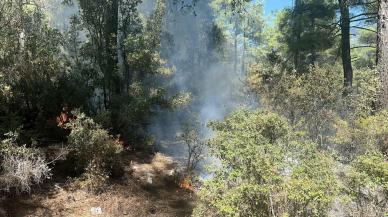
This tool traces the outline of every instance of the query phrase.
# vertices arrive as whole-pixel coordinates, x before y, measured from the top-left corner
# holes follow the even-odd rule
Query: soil
[[[125,173],[120,180],[111,181],[101,193],[97,194],[90,193],[78,186],[75,181],[73,182],[66,178],[55,177],[50,181],[41,186],[29,195],[0,198],[0,217],[49,217],[53,216],[70,217],[81,217],[94,216],[109,217],[122,216],[145,217],[149,216],[166,217],[182,217],[191,215],[196,199],[195,193],[179,187],[175,170],[176,166],[172,160],[160,154],[150,155],[139,153],[127,153],[123,156],[126,165],[124,169]]]

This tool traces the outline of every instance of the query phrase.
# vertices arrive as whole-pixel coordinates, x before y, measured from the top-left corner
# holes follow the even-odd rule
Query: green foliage
[[[309,133],[310,138],[322,144],[322,139],[330,132],[332,123],[341,105],[340,102],[342,91],[342,83],[338,72],[338,68],[329,66],[323,67],[311,67],[308,72],[300,76],[287,72],[276,67],[272,69],[263,69],[259,66],[253,66],[249,81],[261,97],[261,100],[264,105],[284,115],[294,124],[299,124],[305,131]]]
[[[104,119],[104,127],[113,129],[111,133],[126,135],[125,141],[134,144],[140,144],[146,139],[148,125],[156,107],[173,107],[165,97],[166,82],[172,72],[160,52],[162,31],[165,8],[163,1],[158,1],[152,14],[143,20],[137,10],[138,1],[78,1],[80,12],[69,19],[70,28],[62,32],[48,25],[43,6],[47,3],[15,0],[7,0],[0,3],[0,23],[7,28],[0,28],[0,135],[22,126],[21,135],[29,144],[31,139],[38,140],[64,140],[64,133],[55,125],[55,118],[64,104],[81,109],[90,115],[97,116],[110,115]],[[121,55],[123,59],[124,72],[119,71],[118,60]],[[118,42],[118,35],[121,35],[121,43]]]
[[[161,55],[161,39],[163,23],[165,12],[165,8],[164,1],[161,0],[156,2],[155,8],[148,18],[139,21],[136,28],[129,33],[126,38],[124,44],[129,71],[131,72],[131,78],[127,92],[129,94],[117,99],[117,103],[121,104],[121,108],[112,111],[112,113],[118,113],[118,117],[116,121],[119,128],[122,133],[128,135],[130,141],[133,145],[140,146],[139,143],[144,143],[148,136],[147,129],[151,118],[154,114],[155,108],[160,107],[165,108],[169,108],[173,106],[166,96],[166,85],[173,71],[167,64]]]
[[[104,187],[106,187],[108,182],[109,176],[102,166],[97,160],[93,160],[85,169],[85,171],[82,175],[79,180],[80,182],[80,187],[87,190],[88,191],[94,193],[98,193],[102,191],[103,191]]]
[[[163,23],[165,12],[165,6],[163,1],[157,1],[154,9],[149,17],[142,17],[140,13],[136,10],[137,1],[122,5],[123,29],[117,30],[117,32],[121,31],[123,39],[122,46],[116,49],[121,49],[125,58],[123,63],[124,71],[122,75],[115,69],[108,69],[103,67],[108,63],[101,60],[100,53],[109,48],[109,58],[119,58],[117,53],[112,51],[110,47],[102,47],[96,42],[89,44],[83,44],[82,48],[86,50],[86,54],[82,55],[97,61],[97,66],[90,67],[86,65],[85,70],[93,71],[96,67],[103,71],[103,75],[89,79],[95,81],[93,84],[93,90],[99,87],[102,91],[101,100],[94,105],[101,108],[96,111],[96,120],[106,128],[110,128],[112,133],[124,135],[124,141],[143,149],[145,141],[149,138],[147,131],[151,117],[154,115],[154,111],[158,107],[168,108],[172,106],[166,97],[165,90],[166,83],[171,75],[172,71],[167,65],[167,63],[161,56],[161,38]],[[82,0],[82,14],[81,19],[92,34],[87,37],[101,37],[95,28],[99,26],[112,25],[118,25],[111,23],[119,22],[109,18],[111,12],[117,13],[116,8],[111,8],[115,4],[103,8],[99,8],[98,4],[89,5]],[[109,15],[105,14],[100,14],[97,16],[102,16],[102,23],[94,22],[93,14],[97,12],[92,8],[97,8],[100,10],[110,10]]]
[[[353,164],[353,168],[355,169],[354,173],[360,173],[360,176],[362,176],[365,178],[369,179],[369,181],[362,184],[366,185],[368,184],[368,182],[375,184],[375,185],[383,187],[386,192],[388,189],[388,163],[386,159],[382,154],[376,153],[371,153],[373,154],[362,155],[357,158],[357,159]]]
[[[367,30],[359,30],[358,33],[359,33],[357,43],[355,43],[354,47],[359,47],[354,49],[353,49],[351,54],[354,59],[353,66],[358,69],[370,69],[375,67],[376,63],[376,33],[373,32],[376,27],[374,26],[366,26],[365,29]]]
[[[387,193],[388,185],[388,162],[385,156],[377,152],[370,152],[366,154],[358,156],[356,160],[351,165],[346,175],[344,182],[344,193],[351,198],[349,199],[357,204],[357,208],[353,212],[357,213],[361,216],[367,214],[371,216],[384,216],[388,207],[388,197]]]
[[[199,194],[200,202],[194,213],[198,216],[326,216],[334,200],[338,201],[338,181],[342,184],[342,194],[348,202],[349,216],[384,215],[387,209],[388,175],[387,166],[388,142],[388,111],[379,111],[380,80],[375,67],[375,29],[377,1],[349,1],[351,7],[359,6],[354,12],[365,11],[365,15],[352,15],[351,20],[366,19],[356,23],[364,29],[350,32],[359,34],[352,42],[351,56],[355,67],[353,86],[344,97],[342,70],[339,66],[338,21],[342,21],[336,12],[337,1],[331,0],[294,0],[294,7],[278,13],[274,26],[263,24],[263,1],[227,0],[210,0],[211,11],[185,30],[181,41],[176,41],[165,29],[181,28],[180,23],[166,24],[166,17],[171,21],[182,16],[168,12],[165,4],[177,4],[177,0],[171,1],[157,0],[153,12],[144,16],[137,9],[141,1],[99,0],[79,0],[79,13],[71,17],[69,29],[62,32],[49,26],[44,10],[45,1],[21,0],[0,0],[0,137],[4,138],[0,144],[0,191],[29,192],[32,185],[40,183],[49,176],[50,169],[38,149],[17,145],[23,141],[42,140],[52,136],[63,141],[64,133],[55,125],[55,119],[64,103],[79,108],[95,118],[96,122],[82,113],[77,113],[77,119],[67,124],[71,131],[68,140],[70,152],[67,159],[71,171],[65,175],[80,174],[81,186],[98,193],[106,184],[109,178],[121,174],[120,147],[110,134],[121,134],[129,145],[144,147],[147,143],[149,126],[153,116],[161,108],[175,109],[186,105],[192,100],[203,99],[198,94],[203,85],[187,84],[191,93],[177,94],[168,99],[169,80],[174,70],[171,64],[184,65],[180,72],[190,74],[189,81],[211,71],[220,69],[214,66],[216,61],[234,62],[234,72],[241,63],[241,72],[245,72],[246,66],[255,61],[250,71],[248,81],[260,98],[262,106],[270,111],[237,111],[224,120],[209,123],[216,135],[208,144],[212,154],[220,160],[220,166],[214,169],[213,178],[205,182]],[[189,152],[188,171],[194,168],[204,149],[198,126],[185,128],[180,138],[187,144]],[[20,128],[21,135],[17,141],[15,135],[1,136],[5,133]],[[199,1],[181,2],[181,7],[195,8]],[[203,84],[212,85],[210,79]],[[166,57],[174,57],[168,63]],[[337,162],[330,155],[335,155]]]
[[[270,197],[280,191],[281,185],[281,176],[280,172],[284,166],[282,160],[284,157],[283,140],[286,139],[289,129],[285,120],[273,114],[261,111],[253,113],[246,111],[241,111],[233,114],[222,122],[214,122],[209,125],[216,131],[216,137],[208,143],[213,154],[221,160],[222,166],[217,171],[214,178],[205,183],[200,194],[204,204],[196,212],[198,216],[207,212],[214,213],[215,216],[264,216],[269,215],[270,206],[269,201]]]
[[[331,141],[337,146],[336,148],[341,155],[345,156],[347,160],[351,160],[357,157],[357,156],[365,154],[369,152],[378,152],[386,154],[388,150],[388,125],[387,121],[388,115],[387,111],[382,111],[374,115],[359,118],[355,120],[353,124],[352,124],[340,119],[337,120],[334,126],[337,134],[333,135]]]
[[[162,28],[165,10],[165,6],[162,0],[158,0],[153,13],[147,19],[145,25],[140,25],[138,30],[128,35],[125,44],[128,57],[127,56],[128,63],[134,72],[135,81],[138,80],[142,80],[151,74],[152,75],[158,74],[165,75],[169,75],[171,72],[167,66],[166,68],[166,62],[161,58],[160,53],[161,40]]]
[[[231,115],[222,122],[212,122],[210,125],[217,135],[209,141],[209,146],[213,155],[220,159],[221,165],[215,169],[214,177],[206,182],[200,192],[201,203],[195,210],[195,216],[280,216],[289,214],[295,216],[300,216],[310,212],[310,216],[320,216],[328,209],[336,194],[337,190],[332,160],[327,155],[317,152],[315,145],[303,142],[292,141],[293,134],[291,128],[285,119],[273,113],[265,111],[257,111],[253,112],[242,110]]]
[[[338,192],[337,178],[333,172],[335,165],[334,161],[324,153],[315,152],[317,153],[305,153],[307,154],[298,166],[295,167],[290,179],[287,183],[288,193],[287,197],[291,204],[289,209],[290,216],[325,216]]]
[[[374,113],[378,110],[378,104],[379,98],[381,94],[381,87],[380,80],[378,72],[374,69],[364,69],[360,70],[356,70],[354,73],[354,89],[351,97],[350,97],[352,101],[347,103],[352,105],[351,106],[354,113],[356,117],[366,117]]]
[[[263,41],[263,31],[264,27],[263,12],[263,5],[262,1],[241,1],[237,3],[235,0],[213,0],[210,5],[215,13],[215,22],[217,26],[225,35],[230,42],[230,44],[234,46],[233,51],[234,52],[226,53],[231,61],[234,61],[234,70],[237,71],[237,64],[241,64],[241,71],[245,74],[246,67],[249,63],[254,61],[256,57],[255,55],[256,49]]]
[[[90,1],[79,0],[80,8],[80,18],[74,17],[72,21],[73,27],[69,33],[69,40],[70,64],[75,72],[80,75],[76,81],[80,81],[84,79],[91,84],[92,96],[97,99],[88,110],[91,114],[96,114],[97,119],[103,120],[104,127],[111,128],[111,133],[124,135],[124,140],[134,146],[142,146],[148,136],[147,129],[155,107],[169,107],[169,102],[165,98],[165,82],[172,72],[165,61],[161,56],[160,50],[161,46],[161,37],[165,12],[164,1],[157,1],[154,9],[148,17],[143,17],[137,9],[139,1]],[[79,34],[81,30],[87,31],[87,41],[78,44]],[[88,91],[79,90],[84,93]],[[82,70],[78,70],[80,66]]]
[[[107,131],[103,129],[90,118],[86,117],[84,113],[76,113],[77,118],[73,120],[67,125],[71,130],[68,140],[70,150],[69,159],[73,161],[74,170],[79,173],[85,171],[88,167],[91,171],[90,165],[95,166],[110,175],[115,171],[119,170],[121,165],[119,160],[118,155],[122,149],[121,145],[115,142],[113,138],[109,135]]]
[[[340,128],[345,125],[352,124],[356,119],[366,117],[375,112],[380,91],[378,76],[375,70],[356,70],[354,81],[355,86],[349,96],[343,97],[342,79],[340,75],[340,70],[338,66],[319,66],[311,67],[308,72],[301,75],[296,75],[277,66],[270,68],[258,65],[251,67],[251,72],[249,78],[249,82],[254,89],[260,95],[262,104],[267,107],[286,116],[291,122],[302,130],[307,132],[311,139],[321,144],[328,143],[329,136],[334,133],[333,128]],[[347,120],[342,125],[339,117]]]
[[[337,66],[315,66],[300,75],[283,66],[279,53],[273,52],[268,55],[266,60],[259,66],[253,66],[249,80],[254,89],[258,92],[263,106],[287,116],[294,128],[307,132],[307,136],[318,143],[320,147],[316,153],[314,158],[302,160],[303,164],[294,168],[294,174],[286,181],[287,186],[293,186],[288,191],[287,197],[291,206],[285,208],[291,216],[297,215],[308,216],[314,215],[321,216],[331,207],[329,202],[338,197],[335,192],[339,189],[329,184],[343,178],[341,189],[346,202],[342,203],[342,210],[351,216],[365,216],[367,212],[372,216],[382,216],[387,206],[385,185],[384,180],[385,175],[386,160],[383,156],[387,153],[386,136],[387,116],[386,111],[378,111],[378,100],[380,96],[380,82],[375,70],[367,67],[359,67],[354,73],[354,86],[346,97],[342,96],[343,90],[342,86],[341,69]],[[326,157],[322,148],[334,153],[339,161],[345,165],[341,165]],[[342,171],[342,167],[347,168],[340,176],[332,174],[332,167]],[[313,208],[303,205],[305,200],[314,203]],[[318,191],[316,187],[329,190],[324,194]],[[330,181],[325,182],[318,177],[326,176]],[[313,197],[315,202],[309,201],[305,196]],[[322,165],[330,165],[327,169]],[[307,190],[315,193],[306,193]],[[326,195],[323,198],[317,195]],[[304,180],[308,177],[309,181]]]
[[[362,134],[365,136],[365,140],[369,142],[370,144],[374,144],[374,147],[379,151],[384,154],[388,154],[388,111],[384,110],[376,114],[377,115],[370,116],[361,120],[359,124],[363,132]]]
[[[385,111],[376,113],[376,102],[379,96],[379,86],[378,77],[374,70],[355,70],[355,87],[350,96],[343,99],[338,69],[328,66],[321,68],[315,68],[307,74],[300,76],[285,73],[278,69],[255,73],[251,78],[261,97],[264,105],[287,116],[294,123],[296,128],[305,130],[312,139],[316,138],[317,132],[323,140],[318,140],[323,147],[329,147],[336,152],[338,160],[346,164],[351,163],[350,170],[344,172],[347,181],[342,183],[344,197],[350,197],[349,202],[343,204],[343,209],[352,216],[365,215],[361,213],[377,213],[376,216],[382,215],[382,210],[386,207],[385,190],[380,190],[385,185],[381,182],[372,182],[365,177],[372,178],[376,176],[384,177],[383,168],[387,161],[382,158],[372,158],[368,161],[364,158],[358,157],[368,153],[386,153],[386,125],[387,115]],[[289,191],[288,198],[292,207],[288,208],[291,215],[324,215],[320,211],[328,209],[327,199],[331,200],[335,197],[333,193],[323,194],[316,190],[317,186],[335,193],[335,187],[329,184],[340,177],[326,176],[332,172],[330,168],[326,168],[322,165],[332,165],[331,167],[339,167],[334,163],[318,157],[313,160],[304,162],[307,168],[295,169],[296,174],[286,183],[293,186]],[[306,190],[327,196],[323,197],[315,195],[313,204],[315,208],[309,208],[310,211],[306,213],[303,203],[308,200]],[[328,177],[329,182],[323,182],[322,176]],[[318,126],[317,131],[312,131],[312,126]],[[310,177],[310,182],[304,180],[304,176]],[[374,171],[369,174],[364,173],[367,171]],[[293,180],[293,177],[298,177],[298,180]],[[298,204],[294,204],[294,200],[298,201]],[[372,163],[376,166],[372,169]],[[311,175],[307,169],[311,169]]]
[[[50,27],[45,18],[41,3],[37,4],[31,1],[8,0],[1,3],[1,7],[4,12],[1,16],[0,20],[1,26],[6,26],[6,28],[0,28],[0,100],[0,131],[1,135],[10,130],[14,130],[22,125],[21,138],[22,140],[25,136],[28,144],[31,137],[39,138],[46,137],[57,137],[60,133],[55,125],[55,117],[60,109],[61,104],[65,101],[80,107],[86,104],[90,91],[86,91],[85,80],[78,80],[79,77],[67,74],[64,65],[62,54],[63,45],[65,41],[59,31]],[[73,92],[69,93],[70,88]]]
[[[211,2],[211,6],[217,15],[216,20],[221,29],[229,31],[228,34],[232,34],[239,35],[244,34],[244,36],[253,43],[257,44],[261,40],[261,36],[262,30],[264,23],[262,19],[263,10],[263,6],[261,1],[257,1],[255,2],[251,1],[247,1],[239,5],[242,9],[238,14],[233,9],[233,1],[229,0],[214,0]]]
[[[335,19],[335,1],[331,0],[303,0],[305,1],[297,0],[293,8],[285,11],[279,23],[279,30],[282,34],[282,37],[278,38],[287,46],[287,54],[293,57],[294,69],[301,73],[305,72],[307,67],[312,64],[316,64],[319,59],[326,50],[333,47],[335,43],[335,34],[334,34],[336,26],[332,24]]]

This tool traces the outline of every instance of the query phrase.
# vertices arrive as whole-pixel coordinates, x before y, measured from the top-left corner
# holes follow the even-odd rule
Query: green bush
[[[343,79],[341,75],[341,70],[338,65],[328,66],[327,65],[310,67],[304,74],[300,75],[275,67],[263,69],[259,64],[251,68],[249,80],[253,88],[260,96],[261,101],[264,106],[287,117],[293,125],[298,126],[301,130],[306,131],[311,139],[321,145],[330,146],[330,136],[335,135],[334,125],[339,126],[337,121],[340,118],[351,126],[357,119],[367,117],[376,112],[378,99],[380,90],[378,76],[375,70],[357,70],[354,74],[354,85],[353,89],[349,91],[347,96],[344,98]]]
[[[321,216],[327,211],[337,192],[337,186],[333,169],[333,162],[330,157],[323,153],[319,153],[317,147],[312,143],[294,140],[296,137],[286,119],[267,111],[250,111],[242,110],[231,115],[221,122],[214,122],[209,125],[215,132],[215,137],[208,142],[212,154],[220,160],[221,165],[215,169],[213,178],[205,182],[199,194],[201,201],[194,212],[194,216],[280,216],[284,215],[299,216],[307,215],[312,216]]]
[[[330,208],[331,204],[336,197],[339,189],[336,179],[337,178],[333,171],[335,165],[333,160],[325,154],[317,152],[313,153],[303,152],[305,155],[299,164],[293,169],[291,177],[286,184],[287,188],[288,212],[289,216],[325,216]]]
[[[293,73],[287,72],[279,68],[275,67],[271,70],[263,71],[260,66],[254,66],[251,70],[251,74],[249,80],[253,88],[257,91],[260,96],[261,101],[264,106],[281,114],[288,118],[292,124],[299,124],[308,134],[312,140],[323,144],[327,135],[331,134],[331,125],[337,115],[337,111],[341,110],[342,84],[342,79],[337,66],[312,67],[305,73],[301,75],[297,75]]]
[[[334,128],[336,132],[331,138],[331,142],[336,145],[335,146],[338,153],[345,157],[344,160],[349,162],[356,158],[357,156],[365,154],[369,152],[379,152],[384,154],[388,154],[388,111],[381,111],[373,115],[358,118],[351,122],[343,120],[338,118],[334,124]]]
[[[388,162],[386,157],[380,153],[376,152],[371,152],[366,154],[358,156],[349,167],[344,180],[344,188],[345,197],[349,197],[348,202],[352,202],[356,204],[355,208],[348,204],[347,212],[352,216],[384,216],[387,214],[388,206]]]
[[[75,114],[77,118],[66,125],[72,130],[68,138],[68,142],[70,150],[69,157],[73,162],[73,168],[76,172],[81,173],[85,172],[87,167],[88,169],[93,162],[94,167],[100,168],[109,175],[115,175],[114,173],[120,169],[120,159],[118,155],[122,149],[121,145],[115,142],[113,137],[109,135],[107,131],[103,129],[90,118],[85,116],[86,115],[77,111]]]

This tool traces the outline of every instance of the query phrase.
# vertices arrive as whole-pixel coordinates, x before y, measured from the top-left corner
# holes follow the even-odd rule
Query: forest
[[[388,0],[0,0],[0,217],[100,216],[223,217],[388,217]]]

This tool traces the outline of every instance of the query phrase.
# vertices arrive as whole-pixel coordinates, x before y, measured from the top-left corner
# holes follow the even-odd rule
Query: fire
[[[56,119],[58,126],[64,129],[68,129],[67,128],[66,124],[70,122],[70,120],[75,120],[77,117],[71,113],[71,108],[69,108],[66,104],[62,109],[61,113],[60,114]]]
[[[191,182],[190,177],[185,177],[187,178],[182,179],[179,184],[180,188],[191,191],[194,191],[194,188]]]

